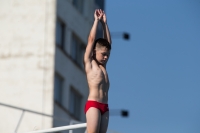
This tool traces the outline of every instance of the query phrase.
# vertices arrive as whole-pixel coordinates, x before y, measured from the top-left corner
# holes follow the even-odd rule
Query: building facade
[[[49,128],[53,127],[64,126],[78,122],[85,122],[85,115],[83,111],[88,94],[88,87],[85,73],[83,67],[83,56],[87,42],[87,38],[93,23],[95,8],[104,8],[104,1],[94,0],[0,0],[0,119],[0,132],[24,132]]]

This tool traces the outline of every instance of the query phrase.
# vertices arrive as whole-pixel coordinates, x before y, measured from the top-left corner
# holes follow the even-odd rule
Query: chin
[[[106,61],[105,61],[100,64],[106,64]]]
[[[96,60],[98,64],[102,65],[106,64],[106,61],[100,61]]]
[[[103,65],[106,63],[104,62],[98,62],[98,64]]]

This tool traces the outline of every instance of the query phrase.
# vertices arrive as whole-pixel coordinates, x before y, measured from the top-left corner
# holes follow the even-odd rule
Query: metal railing
[[[63,122],[73,123],[70,121],[75,121],[73,120],[67,120],[62,118],[56,117],[52,115],[42,113],[35,111],[34,111],[27,109],[22,108],[11,105],[6,104],[2,103],[0,103],[1,106],[3,106],[19,110],[23,111],[22,112],[19,119],[16,127],[14,131],[14,133],[17,133],[18,129],[23,118],[25,112],[28,112],[44,116],[50,117],[54,119],[54,120],[65,121]]]
[[[72,131],[74,129],[84,128],[88,125],[86,123],[82,123],[80,124],[72,125],[60,127],[52,128],[49,129],[36,131],[28,132],[26,133],[49,133],[62,131],[67,130],[71,130]],[[115,131],[109,130],[108,130],[107,133],[120,133]],[[87,133],[86,130],[85,133]]]
[[[85,123],[81,123],[83,124],[79,124],[73,125],[65,126],[53,128],[42,130],[30,132],[26,132],[29,133],[48,133],[61,131],[68,130],[76,129],[80,128],[84,128],[88,125]]]
[[[86,123],[82,123],[78,121],[71,119],[72,120],[67,120],[62,118],[56,117],[55,116],[42,113],[34,111],[27,109],[22,108],[11,105],[6,104],[2,103],[0,103],[1,106],[4,106],[15,109],[23,111],[22,112],[22,114],[21,114],[16,127],[14,133],[17,133],[17,131],[23,118],[25,112],[28,112],[36,114],[45,116],[53,118],[54,120],[58,120],[62,121],[69,122],[70,125],[66,126],[58,127],[47,129],[35,131],[27,132],[28,133],[46,133],[57,132],[66,130],[70,130],[69,133],[73,133],[72,129],[86,128],[87,126],[87,124]],[[120,111],[118,110],[113,110],[113,115],[118,115]],[[109,130],[106,132],[113,133],[118,133],[118,132],[110,130]],[[84,132],[86,133],[86,131]],[[74,124],[76,125],[73,125]]]

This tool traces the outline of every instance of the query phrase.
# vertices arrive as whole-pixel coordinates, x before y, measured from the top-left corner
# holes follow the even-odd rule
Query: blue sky
[[[200,7],[200,0],[123,0],[106,0],[105,7],[108,23],[111,33],[120,32],[126,32],[130,33],[131,37],[130,41],[126,41],[121,38],[113,36],[112,40],[113,44],[111,55],[107,68],[111,84],[109,92],[109,105],[110,109],[128,109],[131,115],[127,118],[123,118],[119,116],[110,116],[109,129],[114,130],[120,133],[200,133]]]

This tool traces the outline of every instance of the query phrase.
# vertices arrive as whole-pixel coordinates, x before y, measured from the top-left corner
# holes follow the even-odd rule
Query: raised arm
[[[104,11],[101,11],[103,15],[102,19],[101,17],[101,22],[103,29],[103,35],[104,39],[108,39],[107,40],[111,45],[112,42],[110,32],[107,24],[107,20],[106,15]]]
[[[96,11],[95,9],[94,16],[94,22],[88,37],[88,42],[85,53],[84,58],[84,63],[87,70],[87,67],[91,67],[87,65],[91,64],[90,63],[92,58],[93,47],[96,36],[96,33],[99,20],[102,18],[103,14],[101,14],[99,9],[97,9]]]

